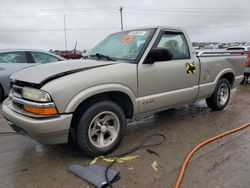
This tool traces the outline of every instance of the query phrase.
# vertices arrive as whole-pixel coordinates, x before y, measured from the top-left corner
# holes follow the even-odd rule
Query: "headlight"
[[[51,100],[51,99],[48,93],[45,92],[41,90],[27,87],[24,87],[22,90],[22,94],[23,98],[34,101],[41,102],[50,102]]]

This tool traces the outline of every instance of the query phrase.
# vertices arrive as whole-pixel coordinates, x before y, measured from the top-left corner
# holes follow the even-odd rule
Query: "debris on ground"
[[[157,152],[150,149],[145,150],[151,154],[153,154],[157,156],[158,157],[160,157],[158,153]]]
[[[133,156],[129,156],[121,157],[108,157],[100,156],[93,159],[90,163],[90,165],[94,164],[98,161],[101,160],[108,163],[111,163],[115,161],[119,163],[122,163],[126,161],[137,159],[139,156],[137,155]]]
[[[134,167],[130,167],[130,168],[127,169],[129,170],[134,170]]]
[[[157,161],[154,161],[151,165],[153,169],[157,172],[158,171],[157,166],[158,166]]]
[[[99,188],[101,188],[108,184],[107,180],[106,179],[106,171],[107,167],[106,166],[98,165],[94,164],[94,165],[87,166],[85,167],[77,164],[73,164],[69,166],[69,171],[78,176],[84,180],[90,183],[96,187]],[[110,182],[113,182],[119,175],[119,171],[113,170],[114,169],[109,169],[107,173],[107,177]],[[104,175],[105,174],[105,177]]]

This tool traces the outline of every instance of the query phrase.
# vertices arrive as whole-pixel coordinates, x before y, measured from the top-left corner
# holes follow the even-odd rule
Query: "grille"
[[[18,110],[22,111],[23,109],[23,104],[21,104],[17,102],[12,101],[12,104],[15,109]]]
[[[11,93],[13,96],[18,98],[22,98],[22,91],[23,87],[21,86],[15,85],[13,84],[11,89]]]
[[[19,85],[15,83],[11,83],[11,86],[10,95],[17,98],[21,98],[22,100],[22,92],[23,86]],[[12,100],[12,105],[15,110],[22,111],[23,109],[23,104],[21,104]]]

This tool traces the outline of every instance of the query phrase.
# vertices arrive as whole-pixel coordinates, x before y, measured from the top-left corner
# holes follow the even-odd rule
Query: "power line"
[[[169,11],[163,10],[165,11],[160,11],[138,10],[134,10],[130,9],[132,10],[128,10],[124,11],[127,13],[136,14],[144,14],[159,15],[166,14],[170,16],[184,16],[195,17],[199,16],[208,17],[222,16],[231,17],[240,17],[247,16],[250,14],[250,10],[249,12],[245,12],[237,13],[236,15],[236,12],[228,14],[230,13],[226,12],[217,12],[214,14],[210,14],[212,13],[207,14],[205,14],[209,12],[196,12],[176,11]],[[19,14],[8,14],[0,13],[0,18],[3,17],[25,18],[34,18],[34,16],[39,17],[49,16],[48,17],[54,16],[59,17],[65,15],[70,16],[74,16],[74,15],[78,16],[83,15],[89,15],[108,14],[114,14],[118,13],[114,10],[110,11],[90,12],[78,12],[58,13],[43,13],[29,14],[25,13]]]
[[[65,31],[65,29],[63,28],[61,29],[0,29],[0,32],[60,32]],[[117,30],[120,28],[114,27],[101,27],[97,28],[75,28],[69,29],[71,28],[66,28],[66,32],[67,31],[81,31],[98,30]]]
[[[103,10],[104,11],[88,12],[74,12],[58,13],[26,13],[16,14],[18,13],[10,14],[0,13],[0,17],[31,17],[36,16],[40,17],[45,16],[59,16],[68,15],[66,16],[71,15],[92,15],[105,14],[116,13],[116,11],[114,10],[105,11]]]
[[[148,14],[157,15],[168,14],[176,13],[172,16],[180,16],[184,15],[191,16],[195,17],[195,15],[199,15],[213,17],[218,15],[221,16],[245,16],[250,14],[250,8],[233,8],[235,9],[229,8],[168,8],[146,7],[137,7],[139,8],[131,7],[126,7],[126,13],[141,14]],[[49,16],[80,15],[91,15],[106,14],[117,13],[113,7],[98,7],[96,8],[86,8],[64,9],[38,9],[34,10],[18,9],[0,9],[0,17],[28,17],[39,16],[37,17]]]
[[[228,28],[236,28],[238,29],[240,27],[250,27],[250,25],[227,25],[225,26],[198,26],[200,27],[194,26],[189,26],[185,27],[185,26],[182,28],[187,29],[193,29],[197,30],[204,29],[217,29],[221,28],[219,29]]]
[[[147,13],[147,14],[152,12],[155,13],[168,13],[166,14],[173,13],[180,13],[184,14],[182,13],[191,14],[202,14],[202,15],[206,14],[210,14],[212,13],[218,15],[222,15],[224,14],[229,15],[227,14],[240,15],[238,14],[245,15],[250,14],[250,10],[248,11],[217,11],[191,11],[185,10],[187,11],[183,10],[171,10],[163,9],[165,10],[144,9],[128,9],[127,12],[143,13]]]
[[[70,8],[64,9],[31,9],[33,10],[27,9],[0,9],[0,13],[3,15],[21,15],[25,14],[32,15],[56,15],[61,14],[59,15],[66,14],[81,14],[92,13],[94,14],[100,12],[108,12],[113,11],[117,8],[113,7],[98,7],[94,8],[76,8],[68,9]],[[144,11],[159,12],[169,12],[188,13],[249,13],[250,9],[250,8],[174,8],[144,7],[126,7],[126,10],[133,11],[141,11],[146,12]]]
[[[143,6],[137,7],[133,7],[127,6],[124,8],[129,9],[134,9],[139,10],[137,9],[150,10],[161,10],[159,11],[166,10],[182,10],[180,11],[190,10],[197,11],[195,10],[201,11],[205,10],[212,11],[216,10],[217,11],[229,11],[227,10],[234,11],[248,11],[250,10],[250,6],[249,8],[239,8],[235,7],[229,8],[224,8],[202,7],[190,8],[192,7],[170,7],[166,8],[160,7],[141,7]],[[115,7],[87,7],[83,8],[49,8],[31,9],[0,9],[0,12],[23,12],[28,11],[32,12],[47,11],[85,11],[106,10],[113,10],[117,8]]]
[[[65,31],[65,29],[63,28],[59,28],[57,29],[0,29],[0,32],[58,32]],[[208,29],[225,28],[242,27],[250,27],[250,25],[238,24],[237,25],[233,25],[215,26],[198,26],[200,27],[194,26],[183,26],[183,28],[190,29]],[[66,28],[66,31],[81,31],[98,30],[117,30],[120,28],[116,27],[107,27],[89,28],[85,27],[87,28]],[[134,27],[132,26],[128,27],[130,28]]]
[[[176,12],[203,12],[201,13],[207,12],[211,13],[212,12],[220,12],[218,13],[224,12],[228,13],[229,12],[246,12],[250,11],[250,9],[219,9],[221,8],[215,9],[184,9],[178,8],[174,9],[168,8],[156,8],[158,9],[152,8],[131,8],[133,7],[127,9],[133,10],[150,11],[156,11],[161,12],[165,11]]]
[[[227,17],[227,18],[231,17],[235,18],[242,17],[250,16],[246,14],[219,14],[221,15],[215,14],[217,15],[211,14],[201,14],[197,13],[193,14],[187,13],[179,13],[163,12],[145,12],[141,11],[141,12],[130,10],[129,10],[125,12],[127,13],[125,14],[132,14],[149,15],[155,15],[162,16],[163,14],[170,17],[176,17],[176,16],[184,18],[189,17],[200,19],[205,18],[203,17],[214,18],[218,19],[218,15],[221,19],[223,17]],[[250,12],[249,13],[250,15]]]
[[[59,8],[53,8],[45,9],[47,8],[33,9],[0,9],[0,12],[28,12],[26,11],[31,12],[36,12],[47,11],[47,12],[51,11],[55,12],[53,11],[64,11],[62,12],[67,11],[91,11],[95,10],[93,11],[100,10],[113,10],[117,7],[94,7],[96,8],[90,7],[86,7],[84,8],[65,8],[67,9]]]

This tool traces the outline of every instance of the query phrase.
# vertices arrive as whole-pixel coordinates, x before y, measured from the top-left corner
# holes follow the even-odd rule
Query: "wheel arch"
[[[231,88],[234,84],[235,76],[233,72],[226,72],[228,73],[224,73],[218,80],[222,79],[223,78],[227,79],[229,81]]]
[[[216,87],[216,86],[221,78],[225,78],[228,79],[232,89],[233,86],[235,81],[235,75],[232,69],[231,68],[227,68],[222,70],[221,70],[212,82],[211,82],[200,84],[199,89],[198,99],[202,99],[210,97],[213,93]]]
[[[135,113],[137,113],[137,110],[138,106],[137,106],[135,101],[130,97],[131,93],[129,94],[125,92],[120,89],[106,91],[104,90],[94,90],[94,88],[90,88],[87,90],[83,91],[76,96],[72,99],[70,104],[67,107],[67,111],[71,111],[71,109],[73,113],[73,117],[71,122],[70,131],[70,137],[73,138],[73,142],[75,142],[76,134],[76,130],[79,120],[80,122],[81,114],[82,114],[92,105],[97,102],[108,100],[112,101],[118,104],[124,111],[125,115],[128,119],[132,118]]]
[[[86,103],[89,103],[89,101],[93,101],[93,99],[97,100],[99,98],[104,98],[112,100],[116,100],[115,102],[119,104],[122,102],[121,99],[124,99],[124,101],[128,101],[128,104],[131,105],[131,108],[133,112],[132,115],[137,114],[138,110],[138,103],[137,103],[135,94],[126,86],[118,84],[106,84],[102,85],[99,85],[92,87],[86,89],[80,92],[76,95],[72,97],[65,110],[65,113],[71,113],[76,111],[78,107]],[[117,98],[120,98],[120,102],[119,102]]]
[[[123,109],[125,114],[127,118],[131,118],[133,117],[134,109],[133,104],[129,96],[126,94],[122,92],[118,91],[108,91],[110,92],[105,92],[93,95],[87,98],[80,103],[77,107],[74,112],[74,114],[79,112],[81,110],[82,112],[83,108],[85,110],[93,104],[97,102],[108,100],[112,101],[116,103]]]

